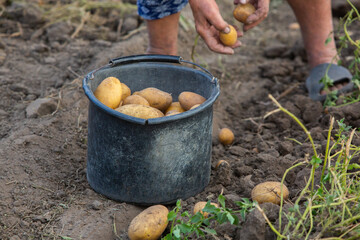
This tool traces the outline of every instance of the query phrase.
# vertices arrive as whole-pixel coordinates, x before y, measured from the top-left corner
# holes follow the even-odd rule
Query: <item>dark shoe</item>
[[[327,95],[321,95],[320,92],[324,88],[324,84],[319,81],[325,76],[328,66],[329,68],[327,73],[329,78],[332,80],[334,85],[337,83],[343,83],[347,82],[348,84],[338,90],[338,94],[348,92],[352,90],[355,84],[351,81],[352,79],[352,74],[345,68],[335,64],[325,63],[317,66],[312,69],[309,76],[306,80],[306,87],[309,93],[310,98],[316,101],[324,101]]]

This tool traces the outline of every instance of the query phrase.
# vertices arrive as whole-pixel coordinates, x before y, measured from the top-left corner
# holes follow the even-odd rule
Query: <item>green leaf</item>
[[[63,239],[66,240],[73,240],[73,238],[65,236],[59,236]]]
[[[175,211],[170,211],[168,214],[167,219],[168,217],[168,221],[172,221],[176,218],[177,214]]]
[[[348,170],[356,169],[360,169],[360,165],[355,163],[354,164],[350,164],[348,167]]]
[[[226,214],[228,220],[232,225],[235,221],[234,217],[229,213]]]
[[[223,208],[225,208],[225,198],[221,193],[218,197],[218,201]]]
[[[325,41],[325,45],[326,45],[332,41],[332,37],[328,37]]]
[[[233,214],[232,217],[233,215],[234,220],[233,224],[235,225],[239,225],[239,220],[238,216]]]
[[[181,236],[180,229],[177,227],[180,225],[177,225],[174,227],[173,234],[176,238],[180,238]]]
[[[196,213],[196,214],[191,217],[190,222],[195,224],[199,222],[203,219],[203,215],[199,212]]]
[[[217,233],[214,229],[206,228],[204,228],[204,232],[214,235],[218,234]]]
[[[172,236],[171,233],[169,233],[164,237],[160,239],[164,240],[172,240]]]
[[[222,212],[218,214],[217,215],[217,222],[220,224],[225,223],[227,220],[227,214],[223,212]]]
[[[190,214],[186,211],[182,213],[181,216],[184,217],[190,217]]]
[[[183,234],[190,233],[192,231],[192,227],[190,225],[186,224],[182,224],[178,225],[179,230],[180,228],[181,233],[185,233]]]
[[[179,200],[181,199],[177,200],[176,205],[180,210],[181,208],[181,200]]]
[[[216,213],[220,211],[221,210],[216,207],[217,206],[212,205],[210,201],[209,200],[205,206],[202,211],[205,212],[212,213]]]

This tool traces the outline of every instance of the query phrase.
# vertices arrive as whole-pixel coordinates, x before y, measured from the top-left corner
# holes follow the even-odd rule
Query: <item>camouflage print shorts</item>
[[[178,12],[188,3],[188,0],[138,0],[137,3],[138,9],[138,13],[141,17],[145,19],[150,20],[160,19]]]

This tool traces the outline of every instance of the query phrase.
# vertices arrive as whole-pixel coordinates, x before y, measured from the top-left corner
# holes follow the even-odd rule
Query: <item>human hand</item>
[[[234,0],[234,5],[241,4],[249,3],[255,6],[256,11],[248,17],[246,22],[243,27],[243,30],[246,31],[256,26],[267,17],[269,10],[269,8],[270,0]]]
[[[227,33],[230,31],[229,24],[224,21],[220,13],[218,6],[214,0],[188,0],[191,7],[195,21],[196,30],[203,39],[209,48],[212,51],[224,54],[234,54],[234,48],[238,47],[242,44],[238,40],[233,46],[229,47],[224,45],[220,42],[219,33],[220,31]],[[242,32],[237,31],[238,37],[242,36]]]

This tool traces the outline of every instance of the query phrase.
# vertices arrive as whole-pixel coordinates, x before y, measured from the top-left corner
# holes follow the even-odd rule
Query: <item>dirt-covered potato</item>
[[[156,88],[150,87],[134,93],[135,95],[139,95],[143,97],[149,102],[150,106],[158,109],[163,112],[165,112],[172,102],[172,95],[164,91],[160,90]]]
[[[199,212],[206,218],[208,217],[209,213],[205,212],[202,211],[205,206],[206,206],[207,202],[203,201],[199,201],[201,202],[198,202],[194,205],[193,214],[197,214],[195,213]],[[218,204],[214,203],[209,203],[212,205],[218,208],[219,207]]]
[[[154,118],[163,117],[164,115],[161,111],[155,108],[138,104],[127,104],[129,105],[124,105],[115,109],[117,111],[127,115],[139,118],[146,119]]]
[[[119,106],[121,99],[122,93],[122,89],[120,80],[114,77],[108,77],[102,81],[98,86],[94,92],[95,97],[102,103],[107,106],[113,109],[117,108]]]
[[[186,110],[182,108],[179,102],[172,102],[168,108],[166,109],[165,114],[166,114],[171,111],[175,111],[180,112],[180,113],[185,111]]]
[[[267,181],[269,182],[264,182],[259,184],[254,187],[251,193],[251,197],[253,201],[257,201],[259,204],[267,202],[269,202],[280,205],[281,195],[281,189],[283,189],[283,199],[287,201],[289,194],[289,190],[284,184],[282,188],[281,186],[281,182]]]
[[[138,104],[146,106],[150,106],[149,102],[146,99],[139,95],[131,95],[124,99],[123,105],[134,104]]]
[[[234,135],[232,131],[228,128],[222,128],[219,133],[219,139],[220,143],[222,143],[224,145],[231,145],[233,143],[234,139]]]
[[[251,4],[249,3],[245,3],[247,4],[241,4],[237,5],[233,11],[233,15],[235,19],[242,23],[245,23],[248,17],[256,11],[255,7]]]
[[[149,207],[136,216],[131,222],[128,229],[128,236],[130,240],[158,240],[161,235],[167,227],[168,223],[167,217],[169,212],[165,206],[161,205],[155,205],[150,207]]]
[[[131,95],[131,90],[126,84],[122,83],[121,82],[122,91],[122,95],[121,100],[123,100],[127,98],[127,97]]]
[[[180,103],[181,107],[187,111],[188,110],[193,106],[197,104],[201,104],[207,100],[202,96],[196,93],[192,92],[185,91],[181,93],[178,98]]]

